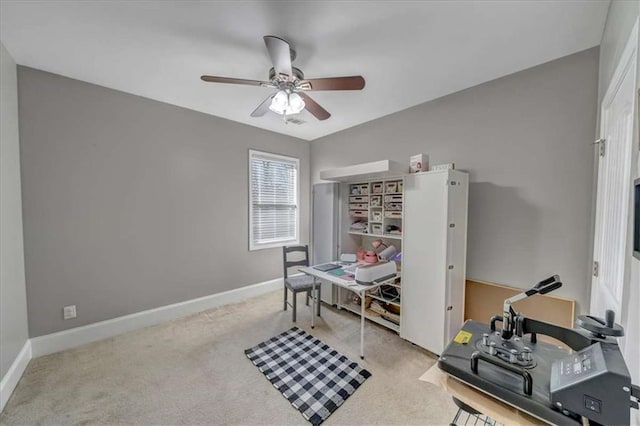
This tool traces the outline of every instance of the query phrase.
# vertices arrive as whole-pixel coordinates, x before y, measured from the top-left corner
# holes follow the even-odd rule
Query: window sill
[[[255,251],[265,249],[273,248],[277,248],[285,246],[291,246],[300,245],[299,240],[295,239],[297,240],[292,240],[280,241],[269,243],[260,244],[254,243],[250,243],[249,251]]]

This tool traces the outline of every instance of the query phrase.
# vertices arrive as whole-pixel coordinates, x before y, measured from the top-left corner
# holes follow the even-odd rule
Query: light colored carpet
[[[244,350],[290,328],[292,311],[282,312],[281,290],[237,303],[32,360],[0,418],[0,424],[225,424],[309,424],[244,355]],[[310,312],[300,294],[297,326],[319,338],[370,371],[373,375],[323,424],[385,424],[449,424],[456,411],[450,397],[435,387],[417,379],[435,362],[434,356],[400,338],[396,333],[368,322],[365,331],[365,360],[359,359],[359,321],[356,315],[323,306],[321,318],[313,331],[310,327]]]

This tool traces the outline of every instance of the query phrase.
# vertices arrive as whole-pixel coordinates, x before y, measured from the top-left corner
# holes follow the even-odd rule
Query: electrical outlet
[[[77,315],[76,310],[76,305],[72,305],[68,306],[63,307],[63,316],[65,320],[69,319],[76,318]]]

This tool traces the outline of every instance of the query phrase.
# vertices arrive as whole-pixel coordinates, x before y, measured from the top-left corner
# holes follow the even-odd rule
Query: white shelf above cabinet
[[[383,160],[374,162],[358,164],[339,168],[319,171],[321,180],[345,182],[368,179],[374,179],[379,178],[399,176],[408,173],[408,167],[400,163],[390,160]]]

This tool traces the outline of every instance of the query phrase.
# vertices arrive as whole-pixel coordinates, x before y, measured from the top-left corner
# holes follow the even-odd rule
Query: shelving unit
[[[402,252],[402,234],[404,177],[400,176],[362,182],[342,183],[341,192],[347,194],[344,200],[346,207],[343,217],[343,226],[347,229],[348,241],[344,241],[343,251],[354,252],[361,247],[370,250],[374,248],[370,244],[375,240],[381,240],[385,246],[394,245],[398,252]],[[338,300],[338,307],[345,309],[360,315],[360,306],[355,304],[350,301],[354,293],[343,289],[340,293],[342,300]],[[399,333],[400,325],[385,319],[375,312],[369,310],[365,318]],[[400,300],[389,300],[374,294],[366,296],[379,301],[384,308],[388,303],[396,307],[402,306]],[[401,293],[401,283],[391,285]],[[386,230],[396,232],[391,233]]]
[[[393,179],[353,183],[348,184],[349,204],[349,215],[352,219],[349,233],[359,232],[357,233],[401,239],[402,225],[402,207],[404,182],[402,178],[391,178]],[[354,228],[355,223],[358,227]]]
[[[365,318],[375,323],[379,324],[388,328],[398,333],[400,330],[400,326],[390,321],[383,318],[378,314],[374,313],[368,309],[365,309]],[[360,306],[353,303],[347,303],[345,304],[341,304],[340,308],[350,311],[360,316]]]
[[[382,296],[378,296],[373,294],[371,294],[367,296],[383,302],[386,304],[391,304],[400,307],[401,305],[399,301],[388,299]]]

